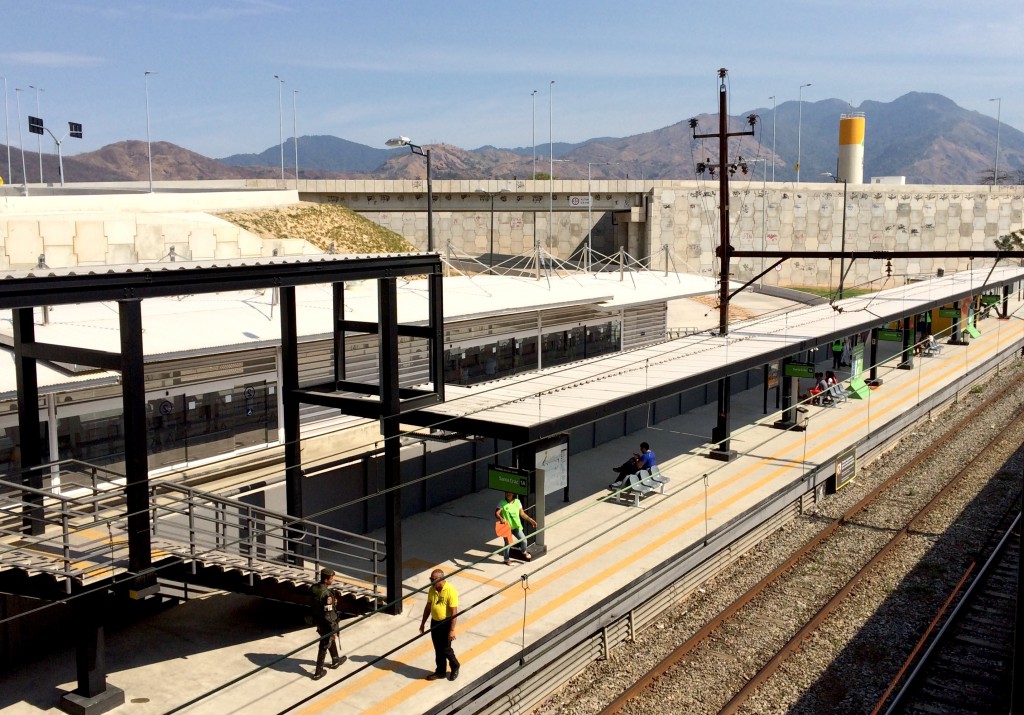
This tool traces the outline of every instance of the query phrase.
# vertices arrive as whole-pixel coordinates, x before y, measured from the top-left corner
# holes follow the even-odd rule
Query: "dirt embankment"
[[[282,208],[248,211],[235,211],[218,214],[219,218],[223,219],[266,239],[302,238],[326,252],[334,246],[333,251],[339,254],[354,253],[360,254],[412,252],[416,249],[400,235],[368,220],[345,207],[316,203],[302,203]]]

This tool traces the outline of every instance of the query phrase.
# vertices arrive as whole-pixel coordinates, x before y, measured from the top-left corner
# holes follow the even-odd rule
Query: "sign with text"
[[[785,366],[785,374],[787,377],[806,378],[815,378],[815,367],[813,363],[788,362]]]
[[[524,496],[529,493],[529,474],[527,470],[511,467],[504,467],[492,464],[488,466],[488,484],[489,488],[503,492],[509,492]]]
[[[836,491],[853,481],[856,475],[856,444],[837,454],[835,461],[835,467],[834,487]]]
[[[544,470],[544,494],[551,494],[565,488],[568,484],[568,443],[563,443],[537,452],[535,458],[535,463],[538,470]]]
[[[883,341],[902,342],[903,338],[903,331],[894,329],[879,329],[877,332],[877,337],[879,341]]]
[[[590,196],[569,196],[569,205],[574,208],[589,208],[591,205],[591,200]]]
[[[1000,303],[1003,299],[998,295],[986,294],[981,296],[982,305],[988,305],[986,306],[996,305]]]
[[[960,316],[960,312],[958,308],[939,308],[939,316],[945,318],[957,318]]]

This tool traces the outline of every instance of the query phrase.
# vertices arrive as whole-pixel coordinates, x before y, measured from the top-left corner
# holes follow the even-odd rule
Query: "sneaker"
[[[342,656],[337,659],[333,660],[327,667],[333,669],[335,669],[339,667],[347,661],[347,656]]]
[[[426,680],[431,681],[437,680],[445,678],[445,674],[441,673],[433,672],[426,677]]]
[[[456,670],[451,671],[449,675],[448,676],[448,680],[451,681],[455,681],[458,677],[459,673],[459,669],[454,669]]]

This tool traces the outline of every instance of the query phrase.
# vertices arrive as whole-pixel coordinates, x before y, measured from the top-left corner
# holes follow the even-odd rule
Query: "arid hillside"
[[[331,250],[332,243],[334,253],[355,253],[359,254],[412,252],[416,249],[397,233],[382,227],[343,207],[317,203],[302,203],[282,208],[253,211],[235,211],[218,214],[219,217],[264,238],[303,238],[326,252]]]

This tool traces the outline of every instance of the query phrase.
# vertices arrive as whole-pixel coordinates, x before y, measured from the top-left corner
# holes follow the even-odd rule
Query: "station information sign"
[[[529,495],[529,474],[528,470],[511,467],[504,467],[493,464],[488,466],[488,488],[503,492],[510,492],[522,496]]]

